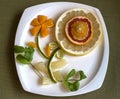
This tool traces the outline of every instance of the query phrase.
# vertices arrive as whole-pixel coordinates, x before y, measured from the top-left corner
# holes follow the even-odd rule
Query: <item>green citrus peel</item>
[[[48,62],[48,66],[46,67],[48,67],[48,71],[51,79],[55,84],[57,81],[54,76],[52,71],[51,64],[54,57],[60,49],[61,48],[56,48],[52,53]]]
[[[40,46],[40,40],[39,35],[37,35],[36,40],[37,48],[38,50],[44,58],[49,59],[49,58],[42,50]],[[39,33],[38,32],[38,34],[39,34]]]

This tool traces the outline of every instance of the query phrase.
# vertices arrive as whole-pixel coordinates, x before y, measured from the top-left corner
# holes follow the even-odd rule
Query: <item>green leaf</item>
[[[32,61],[33,58],[34,48],[29,46],[30,47],[26,47],[25,50],[24,56],[28,61]]]
[[[29,64],[31,62],[29,61],[25,58],[25,57],[20,54],[16,56],[16,58],[20,63],[25,64]]]
[[[32,54],[34,52],[34,48],[30,46],[29,47],[25,47],[25,54],[27,52]]]
[[[66,81],[64,83],[70,91],[74,91],[78,90],[80,85],[79,81],[75,81],[71,83],[72,82]]]
[[[29,53],[30,52],[25,52],[24,56],[28,61],[32,61],[33,57],[33,54]]]
[[[15,53],[19,53],[24,52],[25,48],[24,50],[24,47],[16,45],[14,47],[14,51]]]
[[[87,77],[82,70],[80,71],[78,71],[78,72],[80,76],[80,80],[82,80],[86,78]]]
[[[30,46],[29,47],[25,47],[25,48],[21,46],[16,45],[14,48],[15,48],[15,52],[19,53],[22,52],[22,54],[18,54],[16,57],[16,58],[20,63],[24,64],[28,64],[32,61],[34,52],[34,48]]]
[[[64,80],[64,84],[67,86],[70,91],[74,91],[78,90],[80,85],[79,81],[86,78],[86,76],[83,71],[79,70],[81,71],[76,72],[75,69],[72,69],[67,75]],[[72,78],[72,79],[71,80],[71,78]]]
[[[68,74],[65,79],[66,80],[67,80],[71,77],[74,76],[76,71],[74,70],[76,69],[72,69]]]
[[[76,82],[70,83],[70,81],[68,87],[70,91],[74,91],[78,90],[80,85],[79,81],[74,81]]]

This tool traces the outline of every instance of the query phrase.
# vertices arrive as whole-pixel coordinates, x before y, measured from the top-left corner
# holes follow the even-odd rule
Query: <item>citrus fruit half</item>
[[[102,31],[101,25],[99,19],[96,14],[91,11],[90,11],[86,9],[72,9],[63,13],[58,19],[56,24],[55,35],[57,41],[63,50],[73,55],[82,55],[86,54],[91,51],[93,50],[100,40],[101,39]]]

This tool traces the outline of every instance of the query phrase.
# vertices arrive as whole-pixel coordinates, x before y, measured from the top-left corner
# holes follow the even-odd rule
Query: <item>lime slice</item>
[[[57,58],[62,59],[64,57],[65,53],[61,48],[57,53],[56,56]]]
[[[58,46],[56,42],[50,42],[49,45],[51,50],[53,50],[57,48]]]
[[[58,49],[55,49],[52,53],[50,58],[48,62],[48,67],[47,65],[48,69],[48,71],[51,79],[55,84],[57,82],[56,78],[55,78],[53,73],[52,70],[51,64],[54,57],[60,49],[61,48],[56,48]]]

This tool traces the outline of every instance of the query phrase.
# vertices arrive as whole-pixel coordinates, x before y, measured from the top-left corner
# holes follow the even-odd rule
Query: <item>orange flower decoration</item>
[[[43,37],[45,37],[50,34],[50,32],[49,28],[54,26],[53,20],[50,18],[49,20],[47,16],[42,15],[38,15],[38,17],[32,20],[31,25],[34,27],[30,29],[31,34],[34,36],[36,36],[40,31],[40,35]]]

